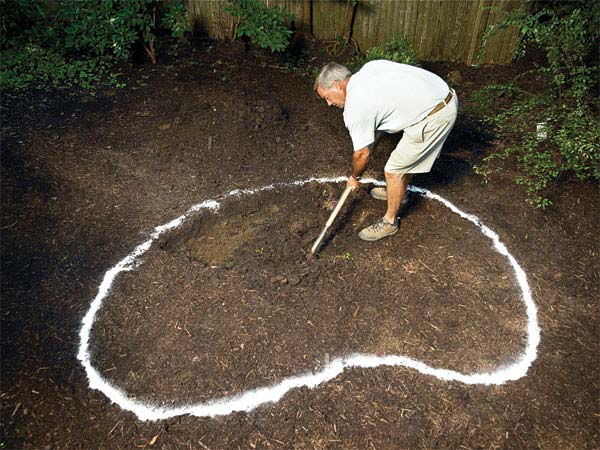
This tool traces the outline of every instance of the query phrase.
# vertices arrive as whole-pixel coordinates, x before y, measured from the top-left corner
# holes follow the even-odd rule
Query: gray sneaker
[[[387,199],[387,191],[386,187],[376,187],[371,189],[370,194],[372,197],[378,200],[386,201]],[[410,194],[408,190],[407,190],[402,201],[402,206],[405,206],[409,203],[410,199]]]
[[[360,231],[358,235],[360,239],[367,241],[376,241],[389,236],[396,234],[399,228],[398,223],[394,224],[389,223],[385,218],[381,218],[374,224]]]

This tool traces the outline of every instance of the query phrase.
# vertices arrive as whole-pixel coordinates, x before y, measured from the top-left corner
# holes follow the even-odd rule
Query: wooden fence
[[[527,7],[525,0],[359,0],[356,7],[351,35],[362,51],[402,35],[406,36],[420,59],[432,61],[439,60],[462,62],[469,64],[476,64],[482,35],[487,28],[498,21],[503,12]],[[312,12],[312,33],[318,40],[333,40],[343,37],[347,20],[348,0],[314,0],[307,2],[300,0],[263,0],[267,5],[286,8],[294,17],[294,22],[299,29],[302,25],[304,4],[310,4]],[[222,11],[228,0],[187,0],[190,22],[202,29],[211,37],[219,39],[231,36],[233,25],[232,17]],[[518,40],[518,31],[515,27],[504,30],[490,38],[483,54],[482,63],[501,64],[510,62],[513,50]]]

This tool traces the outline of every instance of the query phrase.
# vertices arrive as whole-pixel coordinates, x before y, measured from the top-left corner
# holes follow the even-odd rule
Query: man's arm
[[[353,152],[353,168],[352,175],[349,177],[347,185],[355,191],[360,188],[360,184],[358,180],[362,175],[366,169],[370,154],[369,146]]]

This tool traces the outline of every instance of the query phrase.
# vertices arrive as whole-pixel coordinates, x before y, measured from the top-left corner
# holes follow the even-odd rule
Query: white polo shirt
[[[449,88],[445,81],[433,73],[414,66],[383,60],[377,60],[366,63],[357,73],[352,75],[347,84],[344,111],[344,121],[352,139],[354,152],[374,143],[376,130],[391,133],[396,133],[420,121],[438,104],[446,98]]]

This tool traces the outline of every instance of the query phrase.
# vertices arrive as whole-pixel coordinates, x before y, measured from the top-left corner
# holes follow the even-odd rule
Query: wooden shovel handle
[[[343,206],[348,196],[352,190],[352,188],[348,186],[347,186],[341,195],[338,201],[327,222],[326,221],[326,226],[329,227],[332,225],[339,212]]]
[[[327,221],[321,233],[315,242],[311,249],[311,253],[315,254],[321,242],[324,237],[327,230],[333,223],[339,212],[343,206],[352,189],[349,185],[346,188],[340,197],[335,207]]]

